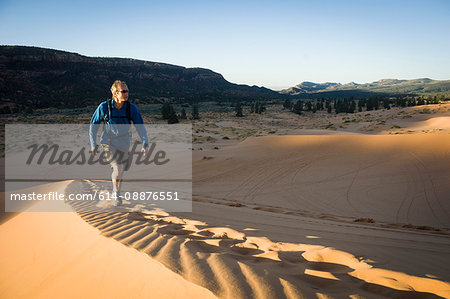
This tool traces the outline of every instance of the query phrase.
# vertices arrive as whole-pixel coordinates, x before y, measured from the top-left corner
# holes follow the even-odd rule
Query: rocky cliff
[[[280,94],[271,90],[254,86],[240,85],[231,83],[225,80],[223,76],[210,70],[201,68],[188,68],[162,63],[123,58],[110,58],[88,57],[73,53],[43,48],[16,46],[0,46],[0,98],[3,103],[10,103],[18,106],[45,107],[82,107],[88,105],[95,105],[110,96],[109,88],[114,80],[118,79],[126,81],[131,91],[130,97],[145,102],[150,102],[165,99],[171,99],[185,101],[225,100],[260,99],[279,98]]]

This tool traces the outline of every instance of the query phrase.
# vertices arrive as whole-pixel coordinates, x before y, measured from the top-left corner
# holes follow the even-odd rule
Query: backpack
[[[108,115],[105,117],[104,122],[106,124],[108,123],[111,118],[123,118],[127,118],[130,125],[133,122],[131,118],[131,114],[130,109],[131,111],[131,105],[127,100],[125,106],[126,112],[126,116],[114,116],[112,117],[112,101],[114,100],[107,100]]]

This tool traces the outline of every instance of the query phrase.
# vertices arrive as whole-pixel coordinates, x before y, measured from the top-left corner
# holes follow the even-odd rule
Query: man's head
[[[128,88],[125,82],[120,80],[116,80],[111,87],[111,90],[113,98],[120,102],[129,100],[128,99]]]

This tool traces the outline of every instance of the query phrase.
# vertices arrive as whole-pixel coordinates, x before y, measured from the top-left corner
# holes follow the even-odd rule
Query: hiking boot
[[[113,206],[121,206],[122,204],[122,200],[120,192],[113,192],[113,196],[112,197],[114,201],[113,204]]]

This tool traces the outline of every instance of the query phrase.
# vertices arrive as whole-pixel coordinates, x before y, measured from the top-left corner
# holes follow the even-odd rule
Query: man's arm
[[[104,115],[102,107],[103,103],[98,106],[93,115],[90,122],[89,135],[91,147],[91,152],[92,150],[93,155],[95,155],[97,151],[97,141],[96,141],[99,128],[100,125],[104,118]]]
[[[138,109],[134,104],[130,103],[131,105],[130,114],[137,131],[142,141],[144,149],[145,148],[147,148],[149,144],[147,132],[144,125],[143,119]]]

